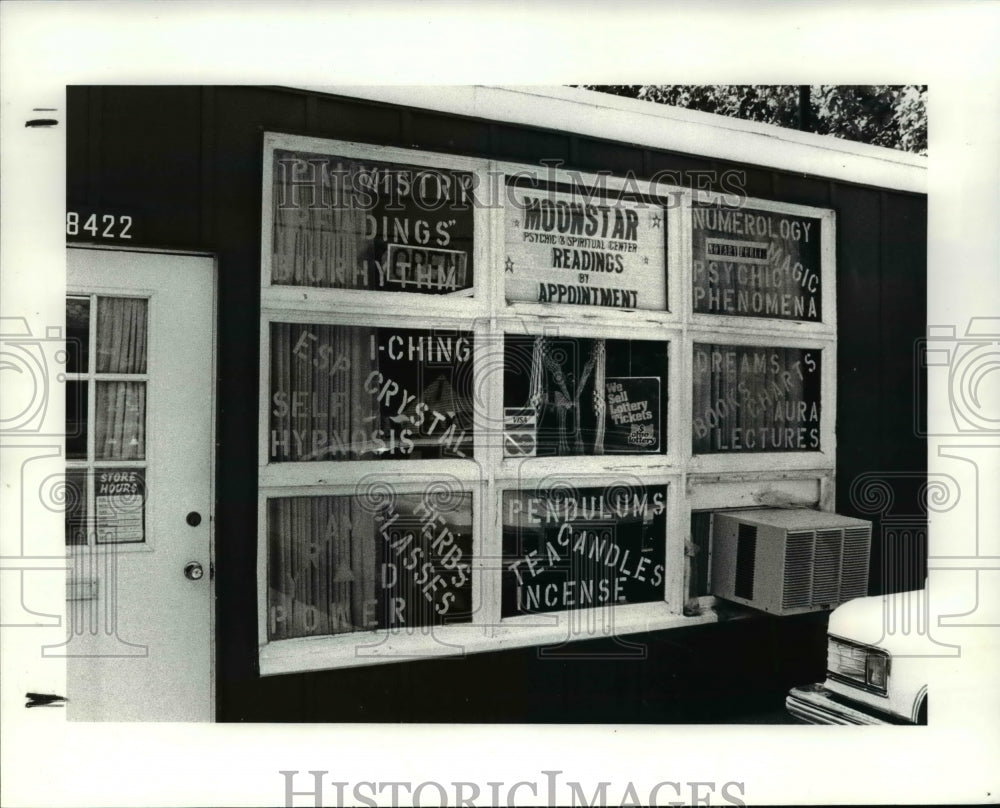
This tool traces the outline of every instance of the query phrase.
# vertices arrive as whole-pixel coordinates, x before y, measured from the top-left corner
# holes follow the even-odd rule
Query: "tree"
[[[813,132],[923,154],[927,151],[926,85],[819,85],[810,87],[799,85],[587,85],[588,89]]]

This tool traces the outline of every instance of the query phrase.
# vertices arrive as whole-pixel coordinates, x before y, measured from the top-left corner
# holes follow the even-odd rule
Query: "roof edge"
[[[575,134],[814,176],[921,194],[927,194],[927,158],[902,151],[750,121],[570,87],[462,85],[375,85],[371,86],[299,86],[295,89],[400,105],[484,119],[571,132]]]

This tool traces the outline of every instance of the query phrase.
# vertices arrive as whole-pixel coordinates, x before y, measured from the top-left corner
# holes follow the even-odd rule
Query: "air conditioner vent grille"
[[[870,527],[859,528],[848,528],[844,530],[843,567],[841,578],[840,600],[844,601],[857,597],[867,596],[869,565]]]
[[[812,597],[811,601],[812,605],[818,605],[837,602],[840,586],[841,560],[841,551],[843,535],[843,530],[839,529],[817,530],[816,537],[815,558],[813,574]]]
[[[787,537],[783,583],[783,593],[782,604],[784,608],[794,608],[809,605],[814,551],[814,533],[810,531],[789,531]]]
[[[781,615],[830,610],[850,600],[867,595],[872,531],[870,522],[845,515],[809,509],[756,508],[713,513],[712,530],[710,592],[717,597],[744,604],[764,612]]]

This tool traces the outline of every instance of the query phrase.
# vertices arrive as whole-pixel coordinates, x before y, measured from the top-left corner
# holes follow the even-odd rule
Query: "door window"
[[[145,543],[147,367],[148,300],[144,298],[91,295],[67,297],[66,456],[65,538],[68,545]]]

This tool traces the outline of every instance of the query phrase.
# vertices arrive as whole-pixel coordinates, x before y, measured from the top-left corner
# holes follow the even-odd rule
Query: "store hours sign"
[[[510,187],[505,218],[505,257],[504,262],[505,296],[510,301],[517,301],[605,308],[666,310],[666,272],[665,261],[666,217],[663,207],[641,201],[605,198],[595,199],[582,194]]]

